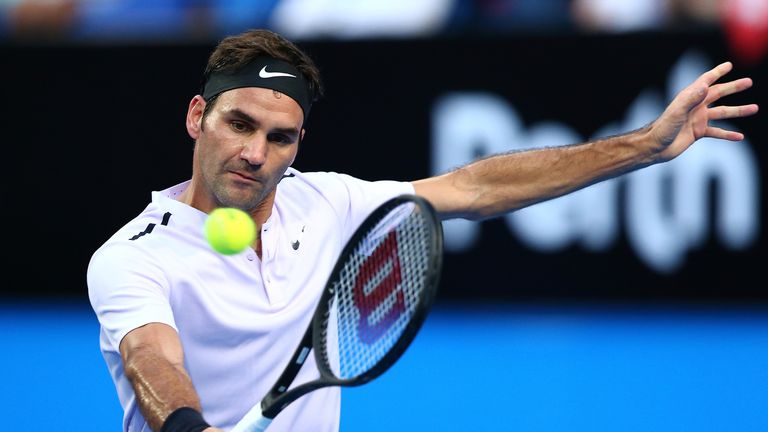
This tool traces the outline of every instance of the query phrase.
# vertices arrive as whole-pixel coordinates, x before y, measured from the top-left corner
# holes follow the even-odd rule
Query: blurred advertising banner
[[[732,95],[721,102],[727,105],[756,102],[765,108],[765,63],[736,61],[723,33],[682,31],[675,33],[634,33],[618,35],[540,34],[497,37],[331,41],[308,41],[301,45],[317,60],[326,84],[326,97],[314,106],[295,168],[344,172],[366,179],[410,180],[440,173],[492,153],[574,144],[636,129],[654,120],[680,89],[720,61],[735,60],[735,69],[726,79],[752,76],[756,86],[744,95]],[[440,291],[443,297],[526,299],[768,299],[768,279],[761,267],[766,262],[764,169],[766,165],[766,122],[761,115],[723,124],[747,134],[742,143],[703,139],[679,159],[591,186],[569,195],[484,222],[446,221],[446,264]],[[193,146],[183,127],[187,104],[198,89],[200,74],[212,45],[170,45],[6,46],[2,48],[12,86],[9,100],[16,101],[10,141],[15,162],[6,175],[18,185],[4,191],[4,202],[40,208],[47,205],[69,210],[56,215],[54,225],[43,214],[31,213],[28,222],[42,227],[34,235],[61,240],[69,251],[52,262],[52,271],[36,276],[40,293],[85,294],[84,273],[90,253],[114,231],[148,203],[150,190],[160,190],[189,177]],[[68,192],[49,196],[45,189],[52,183]],[[27,241],[20,254],[39,252]]]
[[[684,270],[691,254],[701,250],[708,244],[724,253],[746,252],[757,244],[761,225],[760,168],[750,138],[734,144],[708,138],[702,140],[676,160],[593,185],[577,192],[508,214],[503,219],[510,236],[527,249],[544,254],[556,254],[576,246],[586,253],[608,253],[615,250],[623,237],[632,256],[652,273],[669,275]],[[614,135],[640,128],[652,122],[664,109],[668,100],[689,83],[715,65],[699,51],[693,50],[682,55],[671,68],[666,78],[666,88],[646,88],[611,122],[599,128],[589,137],[576,132],[578,126],[554,119],[526,124],[518,108],[499,93],[483,91],[455,92],[445,93],[432,107],[432,152],[430,159],[433,173],[440,173],[467,162],[479,155],[567,145]],[[483,234],[482,224],[460,220],[447,222],[445,226],[447,251],[458,254],[477,252]],[[736,128],[734,124],[721,123],[726,128]],[[546,83],[531,83],[536,87]]]
[[[323,162],[361,176],[385,178],[394,173],[401,178],[438,174],[488,154],[566,145],[593,140],[643,127],[657,117],[676,93],[706,70],[727,59],[736,64],[728,79],[751,76],[757,84],[748,93],[723,100],[725,105],[766,100],[760,82],[766,68],[734,60],[722,35],[640,33],[618,37],[520,37],[502,40],[488,38],[354,45],[327,51],[317,46],[329,83],[329,100],[312,122],[313,134],[340,141],[341,152]],[[443,288],[444,295],[576,298],[768,298],[768,283],[759,268],[767,255],[764,237],[765,191],[763,184],[765,122],[758,117],[720,125],[745,132],[746,140],[735,143],[705,138],[676,160],[587,187],[574,193],[485,222],[454,220],[444,223],[447,259]],[[317,144],[319,153],[326,152],[327,139]]]

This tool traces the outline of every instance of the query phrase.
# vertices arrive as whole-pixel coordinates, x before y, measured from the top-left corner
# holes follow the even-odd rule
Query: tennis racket
[[[317,389],[330,386],[355,386],[367,383],[380,375],[399,359],[416,335],[433,304],[441,271],[443,247],[442,227],[431,204],[418,196],[406,194],[391,199],[374,210],[356,230],[342,251],[328,280],[307,330],[289,363],[267,395],[242,418],[230,432],[262,432],[282,410],[298,398]],[[320,375],[318,379],[288,389],[304,363],[310,351],[314,352]]]

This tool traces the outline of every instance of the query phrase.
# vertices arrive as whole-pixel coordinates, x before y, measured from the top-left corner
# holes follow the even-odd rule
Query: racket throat
[[[262,415],[269,419],[274,419],[280,411],[299,398],[317,389],[334,385],[334,382],[326,382],[321,380],[319,381],[314,381],[303,384],[296,387],[287,392],[276,395],[270,394],[262,403]]]
[[[268,394],[261,403],[262,411],[262,416],[272,419],[288,404],[300,396],[300,394],[295,397],[291,397],[294,391],[288,392],[289,387],[299,372],[312,350],[313,336],[312,326],[310,325],[305,332],[300,343],[297,347],[288,364]],[[289,397],[285,398],[287,392]],[[282,401],[287,399],[287,403]]]

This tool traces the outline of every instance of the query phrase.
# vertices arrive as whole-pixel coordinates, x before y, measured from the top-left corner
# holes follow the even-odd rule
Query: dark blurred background
[[[97,352],[97,324],[89,309],[85,274],[91,252],[149,203],[151,193],[189,178],[193,145],[183,127],[188,101],[197,93],[207,56],[220,38],[250,28],[271,28],[297,42],[317,61],[326,82],[326,97],[315,105],[295,167],[301,170],[341,171],[366,179],[412,180],[438,173],[490,153],[571,144],[636,129],[653,120],[681,88],[718,63],[730,59],[736,68],[726,79],[753,77],[756,86],[745,94],[726,97],[724,104],[758,103],[765,106],[766,51],[768,47],[768,0],[377,0],[354,2],[337,0],[1,0],[0,5],[0,55],[4,80],[2,224],[5,228],[4,282],[0,297],[0,313],[11,330],[3,342],[22,364],[31,356],[47,356],[41,347],[12,348],[11,342],[40,336],[22,331],[34,323],[67,315],[86,329],[91,358],[109,393],[113,390]],[[482,223],[446,222],[446,262],[438,302],[450,309],[433,322],[451,326],[490,304],[501,305],[511,330],[532,316],[547,329],[608,313],[590,326],[597,332],[617,326],[626,312],[639,322],[657,322],[659,308],[684,323],[692,310],[715,315],[693,338],[707,339],[722,317],[750,316],[747,334],[761,335],[767,300],[765,213],[766,124],[762,116],[725,122],[723,126],[745,132],[743,143],[703,140],[677,160],[586,188],[573,194]],[[766,362],[755,349],[755,339],[746,339],[743,361]],[[670,329],[656,325],[636,333],[647,343]],[[761,374],[733,377],[733,381],[766,382],[764,370],[750,363]],[[641,345],[644,353],[663,355],[665,347]],[[592,361],[610,351],[610,344],[590,352]],[[552,389],[581,388],[581,383],[564,381]],[[690,347],[691,360],[709,355]],[[346,430],[361,430],[346,416]],[[592,332],[576,338],[593,344]],[[620,422],[607,430],[631,430]],[[530,422],[548,430],[544,419]],[[105,396],[113,410],[117,398]],[[570,416],[564,423],[580,429]],[[643,429],[662,430],[653,422]],[[708,373],[722,373],[714,363]],[[721,398],[704,402],[719,406]],[[692,335],[682,330],[681,342]]]

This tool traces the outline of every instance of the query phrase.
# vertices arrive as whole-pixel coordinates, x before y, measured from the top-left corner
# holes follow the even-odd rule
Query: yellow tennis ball
[[[208,216],[205,222],[204,231],[206,239],[213,249],[222,254],[227,255],[233,255],[241,252],[253,243],[256,238],[257,229],[252,217],[244,211],[236,208],[226,207],[221,207],[213,210]]]

